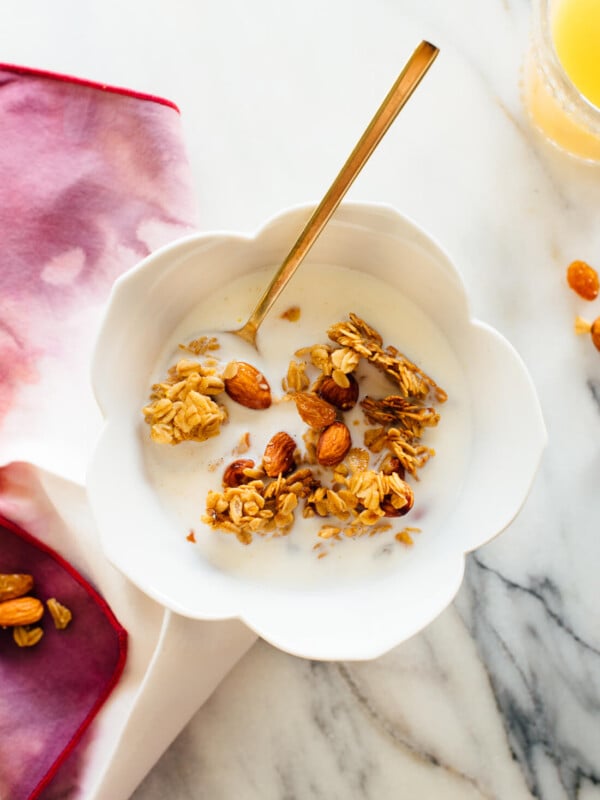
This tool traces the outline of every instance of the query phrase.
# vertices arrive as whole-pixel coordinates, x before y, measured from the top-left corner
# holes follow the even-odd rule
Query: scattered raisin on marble
[[[597,271],[584,261],[576,260],[571,263],[567,269],[567,281],[569,286],[581,297],[586,300],[591,301],[597,297],[599,292],[600,283]]]

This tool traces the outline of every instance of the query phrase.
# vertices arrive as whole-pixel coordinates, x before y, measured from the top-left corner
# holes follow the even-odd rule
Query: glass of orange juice
[[[532,122],[549,140],[572,155],[591,162],[600,162],[600,0],[534,0],[532,46],[525,64],[524,79],[525,102]]]

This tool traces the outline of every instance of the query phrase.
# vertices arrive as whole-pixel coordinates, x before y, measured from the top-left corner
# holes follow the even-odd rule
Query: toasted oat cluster
[[[291,360],[289,364],[286,376],[282,379],[282,387],[285,392],[301,392],[309,388],[310,382],[306,374],[306,363],[302,361]]]
[[[224,407],[212,399],[224,391],[224,382],[216,373],[215,362],[209,361],[204,364],[186,359],[181,359],[169,371],[167,379],[163,382],[153,385],[150,404],[143,408],[143,413],[146,421],[151,427],[151,438],[160,443],[176,444],[188,440],[203,441],[219,434],[222,423],[227,419],[227,413]]]
[[[317,344],[309,347],[300,349],[296,352],[296,356],[308,356],[312,365],[320,371],[320,383],[329,376],[340,388],[348,388],[350,384],[349,374],[355,370],[360,360],[360,354],[348,347],[334,348],[329,345]],[[313,388],[318,389],[318,384]]]
[[[210,491],[206,503],[206,513],[201,519],[212,528],[234,534],[243,544],[250,544],[254,535],[287,535],[291,530],[300,501],[305,500],[302,515],[335,518],[337,525],[322,525],[318,534],[321,539],[338,538],[342,535],[350,538],[389,530],[392,525],[383,522],[385,517],[401,516],[411,509],[415,498],[411,487],[396,473],[358,469],[351,471],[344,465],[340,465],[330,486],[324,485],[311,468],[300,469],[285,477],[281,474],[270,482],[264,475],[260,478],[254,477],[261,472],[252,466],[243,468],[241,474],[249,481],[235,486],[224,486],[223,491]]]
[[[418,479],[418,472],[435,452],[420,442],[426,428],[437,426],[440,414],[425,402],[431,395],[439,402],[445,402],[447,395],[430,377],[392,346],[384,349],[381,335],[353,313],[348,321],[337,323],[328,330],[329,337],[342,346],[334,350],[330,345],[317,345],[298,351],[296,355],[307,356],[320,373],[311,390],[343,411],[353,407],[358,395],[358,384],[352,376],[362,357],[386,374],[398,386],[399,394],[392,394],[380,399],[365,396],[360,401],[366,420],[376,426],[365,431],[364,446],[374,454],[387,450],[397,457],[404,471]],[[310,432],[305,439],[308,448],[316,450],[317,444]],[[294,369],[294,373],[298,368],[294,361]]]
[[[387,474],[381,470],[361,469],[348,470],[345,465],[340,465],[334,476],[334,482],[331,487],[320,486],[307,498],[304,516],[318,515],[337,519],[338,523],[325,525],[319,531],[318,536],[322,539],[338,539],[341,535],[351,538],[366,535],[372,535],[389,530],[392,526],[386,518],[402,516],[413,507],[414,497],[411,487],[395,472]]]
[[[368,421],[376,425],[365,432],[365,445],[375,454],[385,448],[398,458],[404,470],[417,479],[419,471],[435,452],[419,443],[426,427],[435,427],[441,418],[434,408],[421,405],[400,396],[392,395],[379,400],[367,396],[361,402],[361,406]]]
[[[447,400],[447,394],[432,379],[391,345],[384,349],[381,335],[353,313],[349,313],[350,319],[332,326],[328,331],[329,337],[339,344],[350,349],[360,356],[365,358],[397,383],[404,397],[424,400],[432,391],[439,402]]]
[[[316,483],[312,470],[307,468],[298,470],[285,477],[281,474],[271,481],[254,477],[258,472],[251,467],[244,470],[249,482],[233,486],[225,486],[222,492],[210,491],[206,501],[206,512],[201,520],[213,528],[235,534],[240,542],[247,544],[251,543],[253,534],[281,536],[289,533],[294,522],[294,512],[300,500],[308,496]]]

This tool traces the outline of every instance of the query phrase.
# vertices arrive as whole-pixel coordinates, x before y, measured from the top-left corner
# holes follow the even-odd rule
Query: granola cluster
[[[282,387],[285,392],[301,392],[307,390],[310,384],[309,378],[306,374],[306,363],[302,361],[291,360],[289,364],[286,376],[282,380]]]
[[[432,391],[439,402],[447,400],[447,395],[432,379],[391,345],[384,349],[381,335],[356,315],[350,312],[349,320],[338,323],[329,328],[328,335],[335,342],[354,351],[357,355],[365,358],[398,384],[403,396],[424,400]]]
[[[330,516],[348,524],[337,529],[336,533],[342,533],[348,537],[362,535],[386,517],[402,516],[413,507],[414,497],[411,487],[395,472],[387,474],[381,470],[362,469],[350,470],[342,464],[335,474],[333,487],[319,486],[307,499],[307,517],[315,513],[322,517]],[[330,531],[323,539],[333,535]]]
[[[275,479],[269,482],[262,471],[249,467],[244,470],[250,482],[231,487],[224,487],[222,492],[210,491],[206,501],[206,512],[201,520],[213,528],[235,534],[240,542],[247,544],[251,543],[253,534],[281,536],[289,533],[294,522],[294,514],[300,499],[308,497],[316,483],[312,470],[307,468],[298,470],[285,477],[281,474]],[[256,478],[256,474],[262,474],[263,478]]]
[[[366,420],[376,427],[367,429],[364,435],[364,445],[372,454],[379,454],[385,449],[398,458],[403,470],[418,480],[418,472],[436,452],[420,442],[426,428],[435,427],[440,419],[439,412],[425,402],[431,395],[439,402],[446,402],[446,392],[429,376],[392,346],[384,347],[380,334],[352,312],[348,320],[333,325],[328,331],[329,337],[341,346],[335,349],[328,345],[317,345],[298,351],[295,355],[308,355],[312,364],[321,371],[311,390],[322,395],[329,375],[338,387],[337,395],[350,388],[353,374],[362,357],[387,375],[398,386],[399,394],[392,394],[380,399],[366,396],[360,401]],[[313,434],[309,433],[305,440],[310,452],[316,447]],[[332,386],[324,395],[336,390]]]
[[[320,528],[318,536],[322,539],[371,535],[390,529],[391,525],[383,522],[385,517],[401,516],[409,511],[414,501],[413,489],[395,472],[388,473],[355,467],[351,469],[342,463],[334,473],[331,485],[324,485],[318,475],[310,468],[302,468],[287,476],[281,475],[269,482],[262,469],[251,466],[242,467],[240,479],[249,481],[235,486],[224,486],[223,491],[209,491],[203,522],[213,528],[233,534],[244,544],[250,544],[253,534],[281,536],[290,533],[300,501],[305,500],[301,513],[303,517],[336,518],[338,525],[325,524]]]
[[[208,359],[203,363],[181,358],[169,371],[165,381],[153,385],[150,404],[142,409],[146,421],[151,427],[151,438],[159,443],[176,444],[188,440],[203,441],[219,434],[221,425],[227,418],[226,408],[213,398],[223,392],[225,387],[223,380],[216,372],[216,361]],[[195,341],[186,347],[194,346]]]
[[[240,542],[248,545],[255,536],[282,536],[290,533],[296,516],[323,518],[318,534],[320,541],[377,534],[392,527],[391,519],[404,516],[413,506],[415,494],[405,479],[406,473],[418,480],[418,472],[435,452],[420,441],[428,428],[438,425],[440,415],[429,401],[445,402],[447,394],[428,375],[392,346],[384,347],[380,334],[353,313],[348,319],[329,327],[328,334],[331,343],[317,343],[297,350],[282,380],[283,400],[293,400],[306,427],[303,437],[305,452],[300,452],[294,439],[285,430],[275,434],[267,444],[259,465],[249,458],[237,459],[224,468],[222,490],[209,492],[202,521],[212,529],[235,535]],[[230,362],[219,373],[211,352],[219,348],[214,338],[203,337],[181,347],[197,355],[210,356],[202,363],[182,359],[171,369],[165,382],[153,386],[151,402],[143,411],[154,441],[173,444],[190,439],[201,441],[217,434],[228,413],[214,398],[224,390],[232,400],[251,409],[267,409],[272,403],[271,389],[263,374],[245,362]],[[397,388],[382,398],[361,396],[356,370],[363,361],[384,373]],[[358,404],[367,424],[362,447],[352,447],[352,436],[344,416]],[[397,541],[411,543],[409,527],[395,534]],[[249,433],[243,449],[237,449],[236,455],[248,452]]]
[[[420,405],[404,398],[393,395],[379,400],[366,396],[361,402],[361,406],[368,421],[376,425],[365,432],[364,442],[371,452],[378,453],[386,448],[397,457],[404,470],[418,479],[418,472],[436,451],[421,444],[420,440],[427,427],[435,427],[441,418],[434,408]]]
[[[326,344],[318,344],[298,350],[295,355],[302,357],[308,356],[312,365],[318,369],[320,373],[317,383],[313,386],[313,390],[317,391],[325,378],[330,377],[340,388],[348,388],[350,384],[349,374],[354,372],[360,360],[360,354],[349,347],[334,348]]]

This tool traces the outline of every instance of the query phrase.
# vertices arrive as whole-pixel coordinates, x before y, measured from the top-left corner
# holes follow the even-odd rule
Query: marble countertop
[[[365,663],[315,663],[291,657],[257,641],[143,781],[134,799],[286,800],[415,798],[592,800],[600,797],[600,490],[600,353],[572,332],[574,316],[598,316],[600,304],[587,305],[565,287],[565,266],[575,258],[600,265],[600,169],[579,164],[551,148],[530,128],[520,101],[520,71],[528,40],[530,4],[524,0],[343,0],[288,2],[269,0],[189,0],[86,3],[64,0],[51,4],[22,0],[0,10],[1,60],[74,74],[169,97],[180,106],[198,196],[202,229],[252,230],[283,207],[318,200],[417,42],[426,37],[442,48],[437,63],[349,194],[349,199],[386,202],[403,211],[437,238],[452,256],[465,279],[474,316],[494,325],[521,353],[539,390],[550,441],[534,487],[519,517],[503,535],[467,558],[466,578],[455,602],[423,632],[382,658]]]

